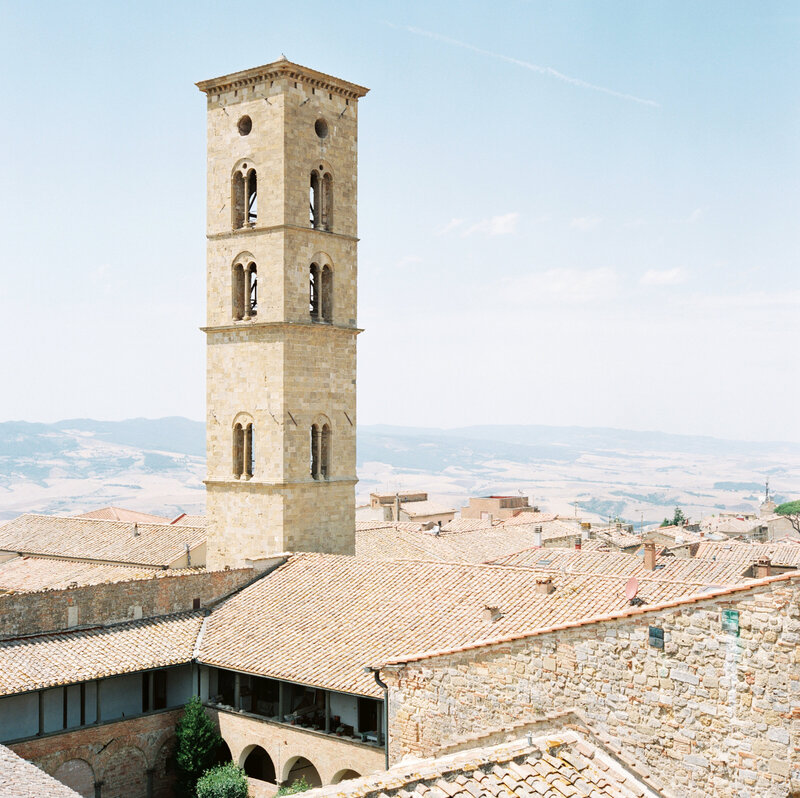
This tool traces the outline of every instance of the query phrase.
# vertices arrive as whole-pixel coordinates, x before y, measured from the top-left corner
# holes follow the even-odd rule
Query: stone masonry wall
[[[794,796],[800,788],[800,579],[776,578],[757,588],[675,608],[632,612],[628,616],[384,668],[381,673],[390,686],[390,750],[393,763],[406,754],[428,756],[464,736],[505,727],[556,710],[577,709],[597,731],[669,783],[677,796]],[[740,637],[721,629],[722,610],[739,611]],[[664,629],[664,650],[650,646],[649,626]]]
[[[198,599],[202,608],[241,587],[257,575],[252,567],[233,570],[180,574],[173,571],[156,572],[153,578],[30,593],[17,593],[0,595],[0,638],[68,628],[69,608],[77,608],[77,622],[71,626],[86,626],[111,623],[172,613],[192,609],[194,599]]]
[[[32,762],[87,798],[172,798],[173,774],[168,762],[174,746],[174,727],[183,710],[171,710],[133,719],[83,728],[79,730],[51,735],[9,746],[18,755]]]

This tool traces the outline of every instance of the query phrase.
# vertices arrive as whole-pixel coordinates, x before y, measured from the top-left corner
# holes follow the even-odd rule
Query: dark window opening
[[[200,609],[201,605],[201,601],[199,597],[195,597],[192,601],[192,609],[195,610]]]
[[[377,732],[378,726],[378,722],[379,702],[371,699],[358,697],[358,730],[360,733],[371,732]]]
[[[265,750],[259,746],[255,746],[246,759],[243,765],[246,775],[252,778],[272,783],[276,783],[275,768],[271,758]]]
[[[319,171],[315,169],[311,171],[310,180],[309,209],[309,219],[311,227],[318,230],[331,231],[333,221],[333,183],[331,174],[320,167]]]

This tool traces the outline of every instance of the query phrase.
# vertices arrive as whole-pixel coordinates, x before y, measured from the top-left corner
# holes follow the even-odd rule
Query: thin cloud
[[[528,274],[522,277],[503,281],[503,291],[506,301],[510,300],[527,304],[534,301],[541,305],[552,303],[557,305],[595,303],[600,300],[609,298],[617,292],[618,284],[618,275],[614,269],[601,267],[593,269],[584,270],[565,268],[556,268]]]
[[[517,223],[519,218],[519,213],[513,212],[504,215],[500,215],[481,220],[467,229],[462,235],[466,237],[478,233],[492,236],[507,235],[515,232]]]
[[[657,102],[621,92],[566,75],[548,66],[542,66],[491,51],[433,32],[410,26],[403,26],[386,23],[391,27],[409,32],[415,35],[425,37],[475,52],[479,54],[521,67],[528,70],[554,78],[573,86],[599,92],[622,99],[657,108],[662,107]]]
[[[437,231],[437,235],[446,235],[452,232],[457,229],[463,225],[465,220],[460,218],[452,218],[451,220]]]
[[[602,220],[598,217],[578,217],[571,220],[570,225],[572,228],[577,229],[582,232],[587,232],[596,229]]]
[[[643,285],[658,286],[667,286],[680,284],[686,281],[686,273],[681,267],[664,270],[649,270],[641,277],[640,282]]]

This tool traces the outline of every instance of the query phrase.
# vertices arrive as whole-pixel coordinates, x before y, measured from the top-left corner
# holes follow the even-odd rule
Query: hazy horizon
[[[800,57],[797,4],[589,2],[545,3],[349,3],[247,8],[247,28],[259,35],[242,37],[242,16],[206,3],[9,2],[0,5],[0,60],[7,78],[7,124],[0,129],[1,330],[6,340],[0,364],[8,389],[0,394],[0,419],[124,418],[205,415],[205,219],[205,101],[194,82],[271,61],[280,56],[370,87],[359,107],[359,370],[359,423],[446,427],[500,423],[610,428],[748,441],[800,441],[800,417],[794,410],[800,379],[791,368],[800,335],[800,135]]]

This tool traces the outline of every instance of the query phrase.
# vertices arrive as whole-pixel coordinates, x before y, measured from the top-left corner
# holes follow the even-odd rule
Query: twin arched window
[[[309,313],[312,321],[332,322],[333,288],[333,269],[328,265],[321,266],[316,263],[312,263],[309,268]]]
[[[242,478],[249,479],[253,476],[254,455],[253,446],[253,422],[239,422],[234,425],[233,432],[233,474],[236,479]]]
[[[232,313],[234,320],[249,319],[257,314],[258,301],[257,294],[257,268],[255,263],[246,258],[240,258],[234,263],[232,277]]]
[[[330,466],[331,432],[330,424],[326,421],[321,420],[311,426],[310,445],[310,472],[313,479],[325,479],[329,477]]]
[[[319,169],[312,170],[310,178],[310,215],[309,220],[312,228],[325,231],[331,231],[333,222],[333,197],[332,174],[321,164]]]
[[[257,220],[257,179],[256,170],[244,163],[234,171],[232,179],[232,224],[234,229],[253,226]]]

